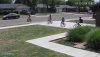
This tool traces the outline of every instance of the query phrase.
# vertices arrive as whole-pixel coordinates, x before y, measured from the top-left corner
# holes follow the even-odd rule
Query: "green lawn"
[[[33,25],[35,26],[19,27],[21,28],[6,29],[0,30],[0,57],[72,57],[70,56],[56,52],[43,48],[38,46],[27,43],[25,41],[32,39],[33,39],[46,36],[54,34],[63,33],[61,32],[66,32],[67,30],[68,29],[64,29],[52,27],[43,26],[37,25]]]
[[[4,17],[2,16],[4,15],[0,15],[0,18]]]
[[[53,41],[53,42],[58,43],[64,45],[73,47],[74,43],[75,42],[70,42],[66,40],[68,39],[64,38],[61,38],[63,39],[58,39]]]

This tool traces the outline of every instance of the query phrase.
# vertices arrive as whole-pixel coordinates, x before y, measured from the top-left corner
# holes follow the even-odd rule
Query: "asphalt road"
[[[1,20],[0,18],[0,27],[11,26],[16,25],[29,24],[29,22],[26,22],[28,16],[23,16],[19,19],[9,20]],[[59,14],[53,14],[52,17],[53,21],[60,21],[61,19],[61,17],[65,17],[65,19],[75,19],[81,17],[91,17],[93,15],[87,14],[78,14],[72,13],[74,14],[70,13],[72,14],[66,13],[61,14],[63,13]],[[32,16],[31,19],[32,17],[32,22],[30,23],[40,22],[47,21],[48,17],[46,14],[46,16],[44,15],[40,15],[42,16]]]

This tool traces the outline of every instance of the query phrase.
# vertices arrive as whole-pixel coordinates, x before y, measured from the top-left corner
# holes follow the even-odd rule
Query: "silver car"
[[[20,15],[15,13],[10,13],[8,14],[4,16],[3,15],[3,20],[15,19],[19,19],[20,17]]]

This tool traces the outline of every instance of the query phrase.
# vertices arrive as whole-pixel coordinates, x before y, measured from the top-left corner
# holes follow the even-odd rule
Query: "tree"
[[[48,12],[49,0],[42,0],[42,2],[45,6],[46,5],[47,10]]]
[[[96,21],[96,26],[100,27],[100,2],[98,3],[92,7],[92,11],[93,11],[95,15],[96,13],[95,17]]]
[[[16,3],[17,4],[21,4],[25,1],[23,0],[16,0],[15,4]]]
[[[83,5],[87,6],[88,5],[86,4],[91,5],[92,2],[93,4],[94,0],[68,0],[68,1],[73,3],[77,5],[81,5],[79,6]]]
[[[66,1],[66,5],[69,5],[72,6],[76,4],[70,1]]]
[[[11,3],[11,0],[0,0],[0,4]]]
[[[51,0],[50,5],[50,10],[52,13],[56,12],[55,3],[56,0]]]
[[[51,12],[55,12],[55,3],[56,5],[55,1],[57,0],[42,0],[42,3],[46,5],[47,6],[47,10],[48,10],[48,6],[50,6],[49,12],[50,11]]]
[[[21,3],[31,7],[30,10],[32,14],[35,14],[36,12],[36,6],[38,2],[38,0],[17,0],[16,3]]]
[[[38,0],[27,0],[25,4],[31,7],[31,9],[30,9],[33,14],[37,13],[36,12],[36,6],[38,2]]]
[[[61,5],[65,4],[65,0],[56,0],[55,4],[56,2],[56,5]]]
[[[93,5],[94,0],[67,0],[74,5],[75,5],[79,8],[78,9],[80,13],[80,8],[82,7],[87,8],[85,7],[90,7],[91,5],[92,3]]]

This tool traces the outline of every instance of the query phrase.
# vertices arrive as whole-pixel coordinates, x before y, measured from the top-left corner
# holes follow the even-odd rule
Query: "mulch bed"
[[[80,49],[91,51],[95,52],[100,53],[100,51],[96,51],[92,49],[86,47],[86,42],[76,42],[78,43],[74,42],[70,42],[65,39],[67,38],[60,38],[62,39],[53,40],[52,42],[58,43],[64,45],[69,46]]]

